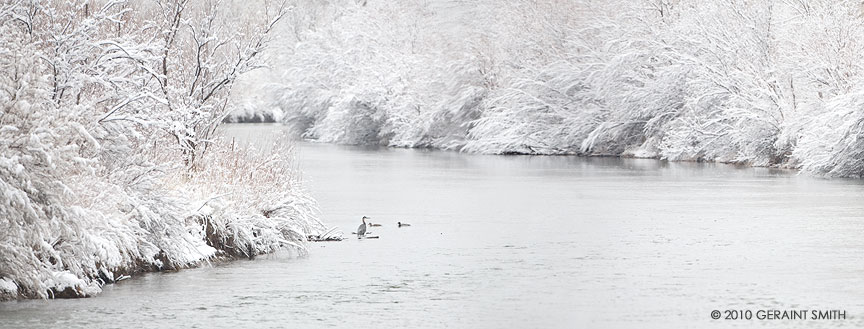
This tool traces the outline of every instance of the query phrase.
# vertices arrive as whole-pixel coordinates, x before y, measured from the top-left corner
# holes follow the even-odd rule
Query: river
[[[308,257],[280,254],[178,272],[146,274],[107,287],[98,297],[74,300],[34,300],[0,303],[0,328],[188,327],[197,328],[325,328],[714,328],[763,326],[781,328],[864,327],[864,185],[855,180],[826,180],[806,177],[791,171],[698,163],[674,163],[645,159],[589,158],[562,156],[486,156],[442,151],[341,146],[299,142],[297,149],[300,169],[321,206],[325,223],[342,228],[346,241],[310,244]],[[711,310],[837,309],[846,311],[846,320],[711,320]],[[268,125],[228,125],[225,133],[240,140],[263,144],[281,127]],[[369,228],[379,239],[360,240],[350,237],[364,215],[384,226]],[[397,228],[396,221],[411,223],[410,227]]]

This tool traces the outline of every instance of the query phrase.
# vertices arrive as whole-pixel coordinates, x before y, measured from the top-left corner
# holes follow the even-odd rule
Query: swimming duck
[[[397,222],[397,226],[400,227],[407,226],[411,226],[411,225],[407,223]]]

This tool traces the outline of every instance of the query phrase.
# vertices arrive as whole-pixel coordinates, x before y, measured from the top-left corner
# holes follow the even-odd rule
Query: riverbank
[[[322,233],[324,226],[318,219],[318,206],[304,186],[294,165],[291,144],[280,141],[270,155],[225,142],[215,143],[201,160],[200,167],[192,170],[162,166],[152,167],[136,174],[139,180],[135,188],[113,185],[98,175],[83,182],[80,176],[53,176],[73,192],[74,198],[58,198],[33,209],[49,209],[59,216],[30,218],[26,213],[12,213],[25,222],[1,221],[0,266],[0,300],[24,298],[65,298],[88,297],[98,294],[103,286],[144,272],[171,271],[286,250],[301,254],[306,253],[305,236]],[[155,160],[174,156],[170,154],[152,155],[148,157]],[[141,176],[148,172],[162,172],[154,177]],[[7,174],[0,167],[0,178]],[[7,213],[15,208],[3,207]]]
[[[862,178],[864,169],[864,114],[859,110],[864,103],[863,28],[860,6],[854,3],[746,2],[691,1],[686,6],[663,0],[649,8],[618,0],[598,2],[541,2],[519,1],[503,5],[497,1],[399,3],[326,6],[333,14],[321,28],[300,33],[279,51],[277,70],[254,81],[257,85],[240,115],[263,114],[293,127],[301,137],[337,144],[441,148],[481,154],[605,154],[657,158],[673,161],[707,161],[765,167],[795,168],[813,176]]]
[[[259,154],[215,137],[223,118],[236,107],[231,97],[235,81],[243,74],[259,68],[275,27],[292,8],[286,5],[236,6],[224,3],[107,1],[95,4],[90,1],[7,1],[0,3],[0,113],[0,299],[86,297],[99,293],[104,285],[141,272],[171,270],[202,265],[215,260],[249,257],[287,248],[303,252],[305,237],[321,229],[316,202],[303,187],[298,172],[294,171],[289,143],[277,154]],[[236,14],[240,9],[257,12],[253,15]]]
[[[310,137],[308,132],[297,131],[297,124],[289,119],[278,116],[274,117],[288,122],[277,121],[272,115],[268,116],[269,120],[261,121],[259,117],[248,112],[233,115],[225,121],[234,125],[270,125],[283,127],[282,132],[295,138],[306,136],[305,141],[311,142],[353,146],[378,146],[392,148],[417,149],[430,149],[472,154],[499,155],[569,156],[604,158],[608,157],[642,159],[650,159],[660,161],[727,164],[741,167],[770,168],[801,172],[800,165],[788,159],[780,163],[758,164],[741,161],[710,160],[701,158],[693,159],[667,159],[656,149],[644,146],[630,148],[618,154],[612,153],[585,152],[574,147],[563,149],[537,148],[525,145],[499,152],[484,152],[480,150],[474,150],[467,147],[470,142],[463,140],[459,141],[451,140],[447,146],[434,143],[417,144],[411,143],[393,143],[389,140],[379,140],[375,142],[351,143],[344,143],[337,140],[330,140]]]

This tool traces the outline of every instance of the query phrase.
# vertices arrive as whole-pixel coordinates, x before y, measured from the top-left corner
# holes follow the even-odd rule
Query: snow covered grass
[[[492,154],[522,153],[638,156],[687,161],[710,161],[799,168],[816,175],[860,177],[864,174],[860,104],[864,89],[864,19],[859,1],[734,1],[686,0],[539,1],[517,0],[460,2],[438,1],[389,3],[372,1],[335,1],[324,6],[298,6],[297,14],[306,10],[313,19],[280,49],[282,73],[271,76],[272,85],[260,94],[258,110],[269,111],[307,138],[342,144],[379,144],[400,147],[431,147]]]
[[[312,233],[320,233],[324,226],[317,219],[318,210],[316,202],[303,187],[296,168],[292,163],[292,143],[286,138],[276,141],[267,154],[246,147],[223,142],[210,149],[202,160],[203,166],[191,172],[179,172],[163,181],[165,187],[175,187],[191,200],[195,209],[191,216],[200,227],[197,236],[204,238],[209,246],[216,247],[226,255],[249,257],[288,248],[301,253],[306,252],[302,242]]]

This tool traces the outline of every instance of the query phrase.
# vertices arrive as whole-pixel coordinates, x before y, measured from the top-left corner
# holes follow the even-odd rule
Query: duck
[[[397,222],[397,226],[400,227],[407,226],[411,226],[411,225],[407,223]]]

